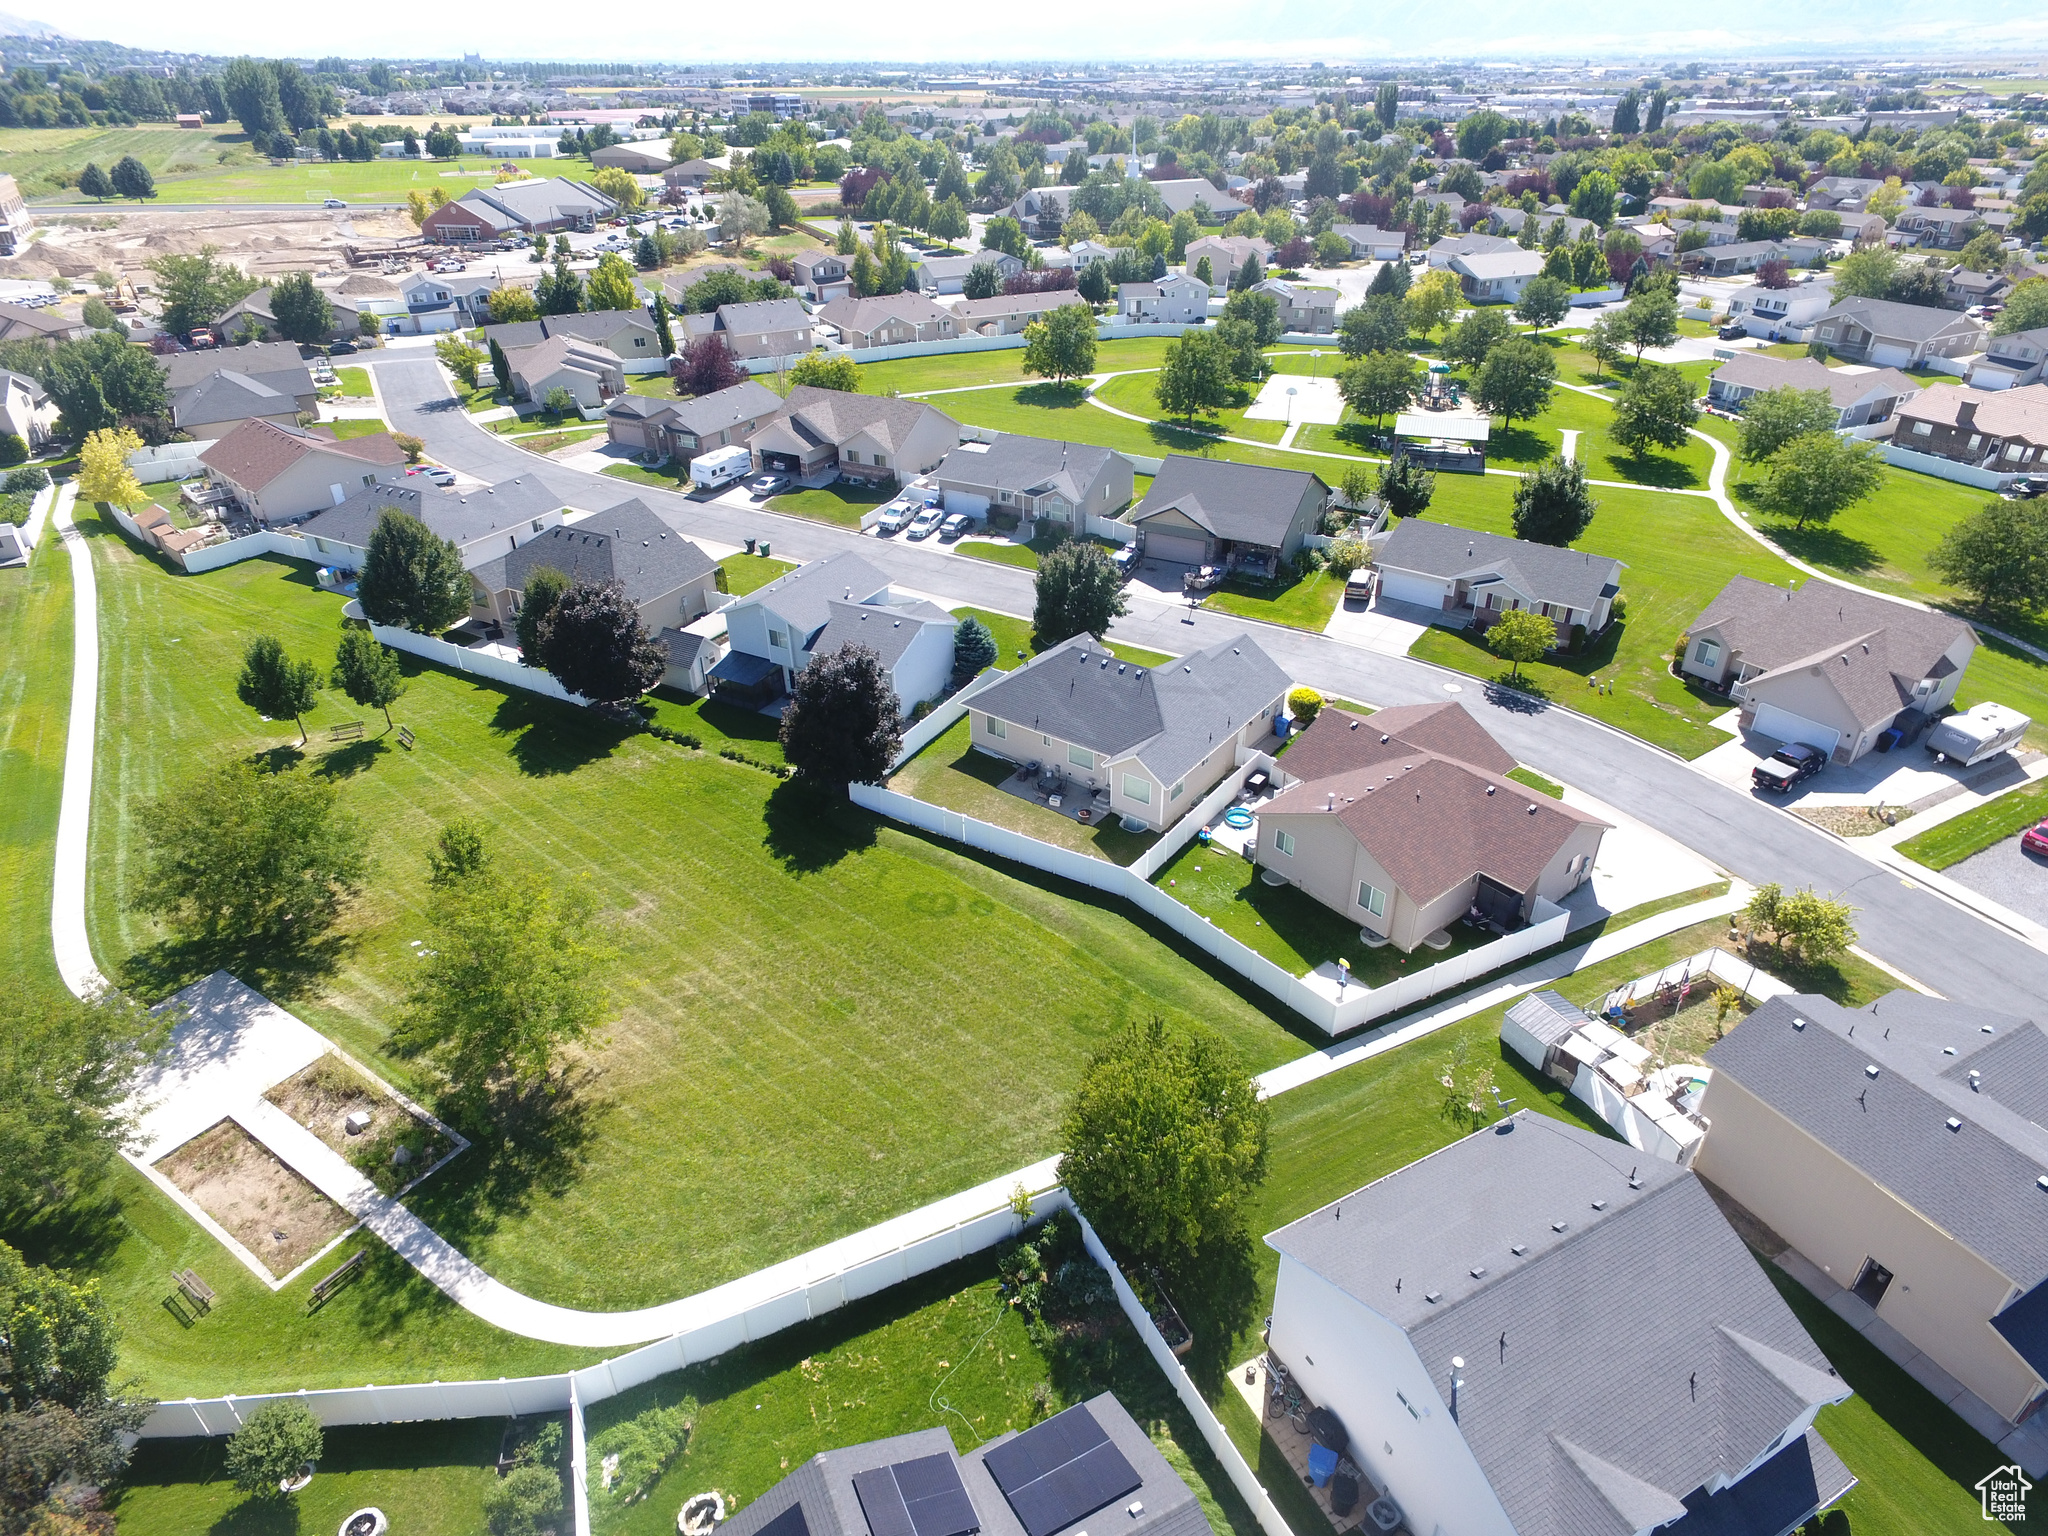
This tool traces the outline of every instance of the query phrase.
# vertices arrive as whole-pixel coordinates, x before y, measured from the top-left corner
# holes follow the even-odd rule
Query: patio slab
[[[1267,378],[1255,402],[1243,412],[1246,420],[1285,421],[1300,424],[1336,425],[1342,420],[1344,402],[1336,379],[1328,376],[1312,377],[1281,373]]]

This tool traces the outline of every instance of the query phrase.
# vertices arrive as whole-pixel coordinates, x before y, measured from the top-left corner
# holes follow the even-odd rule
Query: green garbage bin
[[[763,540],[759,546],[759,552],[761,556],[765,558],[770,557],[772,552],[770,542]]]

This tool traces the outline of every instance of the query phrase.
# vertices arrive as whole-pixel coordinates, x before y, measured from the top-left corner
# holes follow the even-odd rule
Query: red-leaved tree
[[[711,333],[692,338],[671,361],[671,371],[677,393],[686,396],[699,396],[716,392],[742,382],[747,375],[721,334]]]

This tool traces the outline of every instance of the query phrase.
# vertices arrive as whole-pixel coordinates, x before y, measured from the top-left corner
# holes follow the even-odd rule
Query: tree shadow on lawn
[[[0,1237],[19,1251],[27,1263],[101,1275],[111,1267],[127,1234],[120,1199],[103,1173],[94,1184],[72,1192],[63,1202],[31,1210],[10,1210],[0,1222]]]
[[[1769,539],[1796,558],[1811,564],[1857,573],[1866,573],[1883,569],[1885,562],[1882,553],[1867,542],[1825,525],[1813,525],[1803,528],[1774,520],[1761,529]]]
[[[353,945],[350,936],[330,930],[310,935],[273,935],[217,937],[167,935],[131,954],[115,966],[118,986],[147,1000],[157,1001],[219,970],[226,970],[265,996],[281,1003],[315,992],[333,976]]]
[[[1042,409],[1077,409],[1086,403],[1088,391],[1086,381],[1069,381],[1061,383],[1049,382],[1022,386],[1016,390],[1013,397],[1016,403]]]
[[[379,735],[351,742],[325,754],[312,772],[317,777],[339,780],[350,778],[373,767],[377,761],[392,751],[386,736]]]
[[[493,733],[512,736],[511,756],[521,772],[535,778],[570,773],[611,756],[631,732],[589,711],[555,701],[507,691],[489,723]]]
[[[768,796],[764,807],[765,841],[770,853],[781,861],[786,872],[796,875],[817,874],[875,845],[880,820],[826,791],[796,779],[780,781]]]
[[[1488,463],[1535,465],[1556,457],[1561,448],[1562,438],[1556,439],[1526,423],[1517,424],[1493,433],[1485,445]]]
[[[1615,473],[1616,478],[1659,489],[1675,490],[1697,488],[1703,479],[1695,468],[1678,460],[1647,453],[1627,453],[1616,451],[1602,454],[1602,459]]]

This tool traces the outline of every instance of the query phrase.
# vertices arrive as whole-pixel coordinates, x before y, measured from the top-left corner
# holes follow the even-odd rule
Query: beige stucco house
[[[747,442],[759,469],[808,479],[830,473],[877,482],[913,477],[934,468],[960,441],[959,423],[922,401],[855,394],[800,384],[791,390],[779,410],[756,430]]]
[[[357,491],[406,463],[406,455],[389,433],[377,433],[339,441],[316,431],[249,419],[199,455],[210,481],[227,489],[261,523],[293,522],[322,509],[339,506]]]

